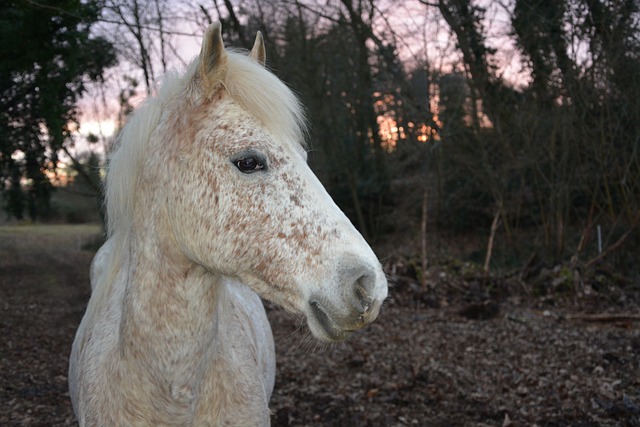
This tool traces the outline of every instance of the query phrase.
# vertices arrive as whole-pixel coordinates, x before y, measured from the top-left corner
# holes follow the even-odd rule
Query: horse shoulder
[[[95,413],[85,413],[85,407],[102,407],[104,402],[111,401],[111,405],[120,399],[106,398],[114,392],[113,387],[120,389],[123,377],[118,366],[119,359],[118,348],[118,332],[123,294],[123,287],[115,283],[122,279],[114,269],[114,243],[111,238],[97,252],[92,263],[90,273],[92,293],[81,322],[76,332],[69,360],[69,377],[70,397],[80,425],[97,425],[106,423],[107,419],[95,420]],[[117,409],[105,407],[101,414],[117,418]]]

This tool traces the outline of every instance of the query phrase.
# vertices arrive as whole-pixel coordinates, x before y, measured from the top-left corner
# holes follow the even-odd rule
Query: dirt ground
[[[429,270],[429,290],[423,291],[399,260],[386,260],[394,285],[377,321],[342,344],[323,345],[311,338],[302,320],[266,304],[276,340],[278,367],[275,391],[271,401],[273,426],[640,426],[640,283],[627,283],[624,288],[585,285],[571,294],[530,295],[518,280],[482,281],[472,279],[459,269],[435,267]],[[0,426],[60,426],[75,425],[67,390],[67,361],[73,337],[89,296],[88,267],[93,253],[83,249],[96,233],[95,227],[59,226],[51,227],[0,227]]]

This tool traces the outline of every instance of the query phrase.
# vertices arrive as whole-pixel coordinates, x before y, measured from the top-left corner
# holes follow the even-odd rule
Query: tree
[[[173,13],[170,2],[166,0],[105,0],[103,13],[107,21],[107,26],[103,35],[114,45],[119,57],[132,65],[141,72],[141,80],[144,84],[146,95],[151,95],[156,88],[158,78],[162,76],[167,70],[171,60],[179,56],[173,38],[176,34],[171,21],[166,17]],[[160,66],[160,73],[156,70]]]
[[[22,220],[24,207],[28,207],[30,216],[33,220],[46,214],[52,188],[48,175],[55,173],[59,151],[70,144],[69,136],[77,124],[76,102],[84,92],[86,82],[100,80],[104,69],[115,64],[115,56],[111,45],[103,39],[91,36],[90,31],[100,12],[98,2],[75,0],[44,0],[40,2],[8,0],[0,3],[0,124],[0,190],[4,193],[5,209],[10,216]]]

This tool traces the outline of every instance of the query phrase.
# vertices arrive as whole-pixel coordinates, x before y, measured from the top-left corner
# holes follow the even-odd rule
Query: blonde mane
[[[109,238],[121,230],[128,230],[132,221],[134,201],[140,171],[146,154],[150,150],[149,141],[151,135],[159,123],[169,100],[186,91],[192,92],[199,63],[198,56],[189,66],[182,77],[175,71],[167,73],[157,94],[148,98],[128,119],[127,123],[116,140],[109,163],[105,192],[105,199],[108,224],[107,229]],[[257,119],[273,136],[285,143],[289,143],[305,145],[306,122],[303,107],[294,93],[277,77],[252,59],[241,52],[227,49],[228,68],[220,83],[234,100]]]

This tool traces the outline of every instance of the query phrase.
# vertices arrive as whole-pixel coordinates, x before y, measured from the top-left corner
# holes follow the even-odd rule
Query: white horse
[[[200,54],[182,76],[168,75],[159,93],[135,112],[124,129],[110,163],[106,186],[109,239],[97,254],[92,267],[92,294],[72,347],[69,374],[71,400],[80,425],[101,426],[173,425],[188,426],[264,426],[270,423],[268,404],[274,383],[275,355],[270,326],[258,295],[293,312],[303,313],[314,336],[322,340],[338,341],[374,320],[387,293],[387,282],[377,258],[307,166],[303,142],[304,116],[296,96],[279,80],[264,68],[264,45],[260,33],[249,56],[224,49],[219,23],[207,29]]]

